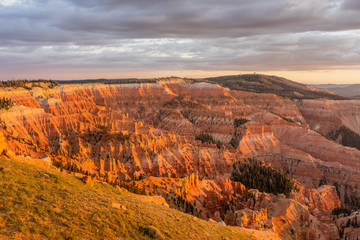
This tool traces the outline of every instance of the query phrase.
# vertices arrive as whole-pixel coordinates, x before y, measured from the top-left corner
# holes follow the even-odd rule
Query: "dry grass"
[[[152,239],[156,238],[179,239],[251,239],[238,228],[221,226],[215,223],[201,220],[194,217],[166,207],[149,203],[143,201],[144,196],[136,195],[121,189],[116,189],[110,186],[97,183],[92,187],[85,185],[73,176],[36,166],[4,159],[0,159],[0,239],[130,239]],[[113,203],[122,204],[124,208],[112,208]]]

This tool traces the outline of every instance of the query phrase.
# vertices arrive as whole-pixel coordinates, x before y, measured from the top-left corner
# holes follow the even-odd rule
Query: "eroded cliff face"
[[[360,102],[357,100],[345,100],[339,101],[320,99],[322,100],[303,100],[298,102],[299,110],[300,108],[301,113],[309,124],[311,128],[322,133],[326,135],[333,130],[342,125],[360,134],[360,128],[359,124],[360,118]]]
[[[356,192],[360,181],[360,151],[354,148],[345,147],[320,135],[326,132],[334,125],[341,124],[359,133],[357,111],[351,111],[352,107],[360,105],[357,101],[304,100],[300,102],[270,94],[260,94],[230,90],[215,84],[179,79],[168,79],[149,84],[110,84],[61,85],[52,89],[36,88],[29,90],[21,89],[0,89],[0,95],[11,99],[17,104],[7,111],[0,109],[0,149],[13,155],[40,159],[49,156],[56,162],[70,162],[101,178],[106,176],[109,181],[140,180],[135,183],[151,194],[159,194],[176,207],[193,209],[195,216],[223,221],[228,224],[274,229],[283,239],[296,238],[289,229],[298,229],[294,224],[300,216],[304,215],[306,219],[316,218],[318,226],[305,221],[301,226],[303,233],[312,236],[314,228],[323,229],[332,222],[328,212],[341,204],[333,188],[318,189],[320,180],[325,178],[329,184],[349,184]],[[246,198],[248,190],[241,184],[230,181],[233,163],[248,157],[255,157],[276,168],[288,173],[298,181],[301,191],[289,199],[280,199],[275,196],[258,194],[260,199]],[[285,201],[285,210],[275,210]],[[324,231],[318,232],[323,235],[336,233]],[[191,178],[195,171],[196,177]]]

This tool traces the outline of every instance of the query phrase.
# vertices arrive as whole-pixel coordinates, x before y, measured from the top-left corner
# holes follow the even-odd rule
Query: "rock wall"
[[[246,213],[246,219],[241,220],[243,225],[253,225],[259,215],[262,219],[272,220],[276,229],[277,222],[289,220],[277,217],[287,216],[286,209],[279,215],[268,210],[266,215],[262,208],[269,209],[269,203],[275,198],[265,195],[259,200],[243,199],[245,190],[244,185],[230,181],[233,163],[248,157],[254,157],[294,177],[301,187],[300,193],[292,198],[295,203],[286,201],[297,217],[306,211],[317,220],[340,204],[333,188],[325,187],[318,189],[320,180],[325,178],[329,184],[349,184],[356,192],[360,182],[360,151],[329,140],[323,136],[335,126],[343,125],[359,133],[360,101],[301,100],[295,101],[272,94],[261,94],[230,90],[216,84],[178,79],[171,79],[149,84],[103,84],[63,85],[50,89],[45,88],[21,89],[0,89],[0,95],[11,99],[17,104],[7,111],[0,109],[0,150],[12,151],[15,155],[40,159],[50,156],[52,160],[75,164],[99,177],[106,176],[111,180],[125,181],[143,179],[143,186],[149,185],[148,193],[180,197],[196,207],[198,215],[204,218],[220,217],[227,224],[233,224]],[[294,238],[289,226],[276,230],[282,236]],[[306,234],[311,234],[312,225],[308,225]],[[283,200],[274,200],[275,206]]]

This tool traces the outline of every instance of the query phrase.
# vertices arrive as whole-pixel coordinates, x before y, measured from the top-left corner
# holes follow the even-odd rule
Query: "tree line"
[[[292,190],[298,191],[291,178],[286,174],[279,171],[268,166],[264,166],[261,162],[254,159],[248,159],[243,162],[237,162],[233,164],[233,169],[231,177],[232,181],[240,182],[245,185],[246,188],[257,189],[262,192],[277,194],[283,194],[288,197],[289,197]]]
[[[40,88],[40,83],[45,83],[50,88],[52,88],[58,85],[59,85],[58,82],[51,80],[37,79],[39,80],[14,80],[0,81],[0,88],[6,88],[11,87],[15,88],[22,87],[26,89],[30,89],[35,86],[39,86]]]

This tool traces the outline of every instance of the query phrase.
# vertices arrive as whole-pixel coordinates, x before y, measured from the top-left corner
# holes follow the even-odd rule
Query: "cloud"
[[[319,31],[340,31],[357,29],[360,23],[356,13],[349,13],[339,7],[340,1],[332,0],[328,1],[322,0],[315,1],[275,0],[269,1],[261,0],[253,1],[241,0],[209,1],[201,0],[197,1],[181,0],[170,1],[160,0],[148,1],[142,0],[136,1],[94,0],[86,1],[34,0],[25,4],[0,8],[0,19],[5,27],[0,30],[3,40],[10,42],[18,41],[35,42],[75,42],[79,44],[84,44],[130,38],[170,38],[175,37],[179,38],[200,37],[230,37],[234,38],[257,35],[296,32]],[[346,5],[358,3],[347,0]]]
[[[343,9],[347,10],[351,10],[360,11],[360,2],[357,0],[344,0],[343,5]]]
[[[208,39],[204,38],[188,39],[169,38],[165,39],[131,39],[119,40],[111,44],[103,45],[55,45],[39,47],[8,47],[0,50],[0,68],[9,69],[16,69],[20,64],[30,69],[35,67],[41,69],[44,65],[48,69],[65,69],[79,71],[89,68],[93,70],[116,69],[121,72],[139,70],[179,70],[183,69],[190,70],[239,70],[258,71],[281,70],[311,70],[325,68],[329,69],[357,65],[360,61],[360,39],[354,37],[355,32],[329,33],[308,33],[252,36],[240,38],[224,38]]]
[[[357,31],[360,21],[358,17],[359,1],[355,0],[231,0],[216,1],[212,0],[175,0],[171,1],[161,0],[126,0],[122,1],[112,0],[29,0],[25,1],[8,0],[0,2],[0,66],[0,72],[9,72],[18,69],[33,70],[45,67],[54,71],[70,69],[81,72],[87,69],[121,71],[141,69],[177,70],[285,70],[322,69],[360,65],[359,36]]]

